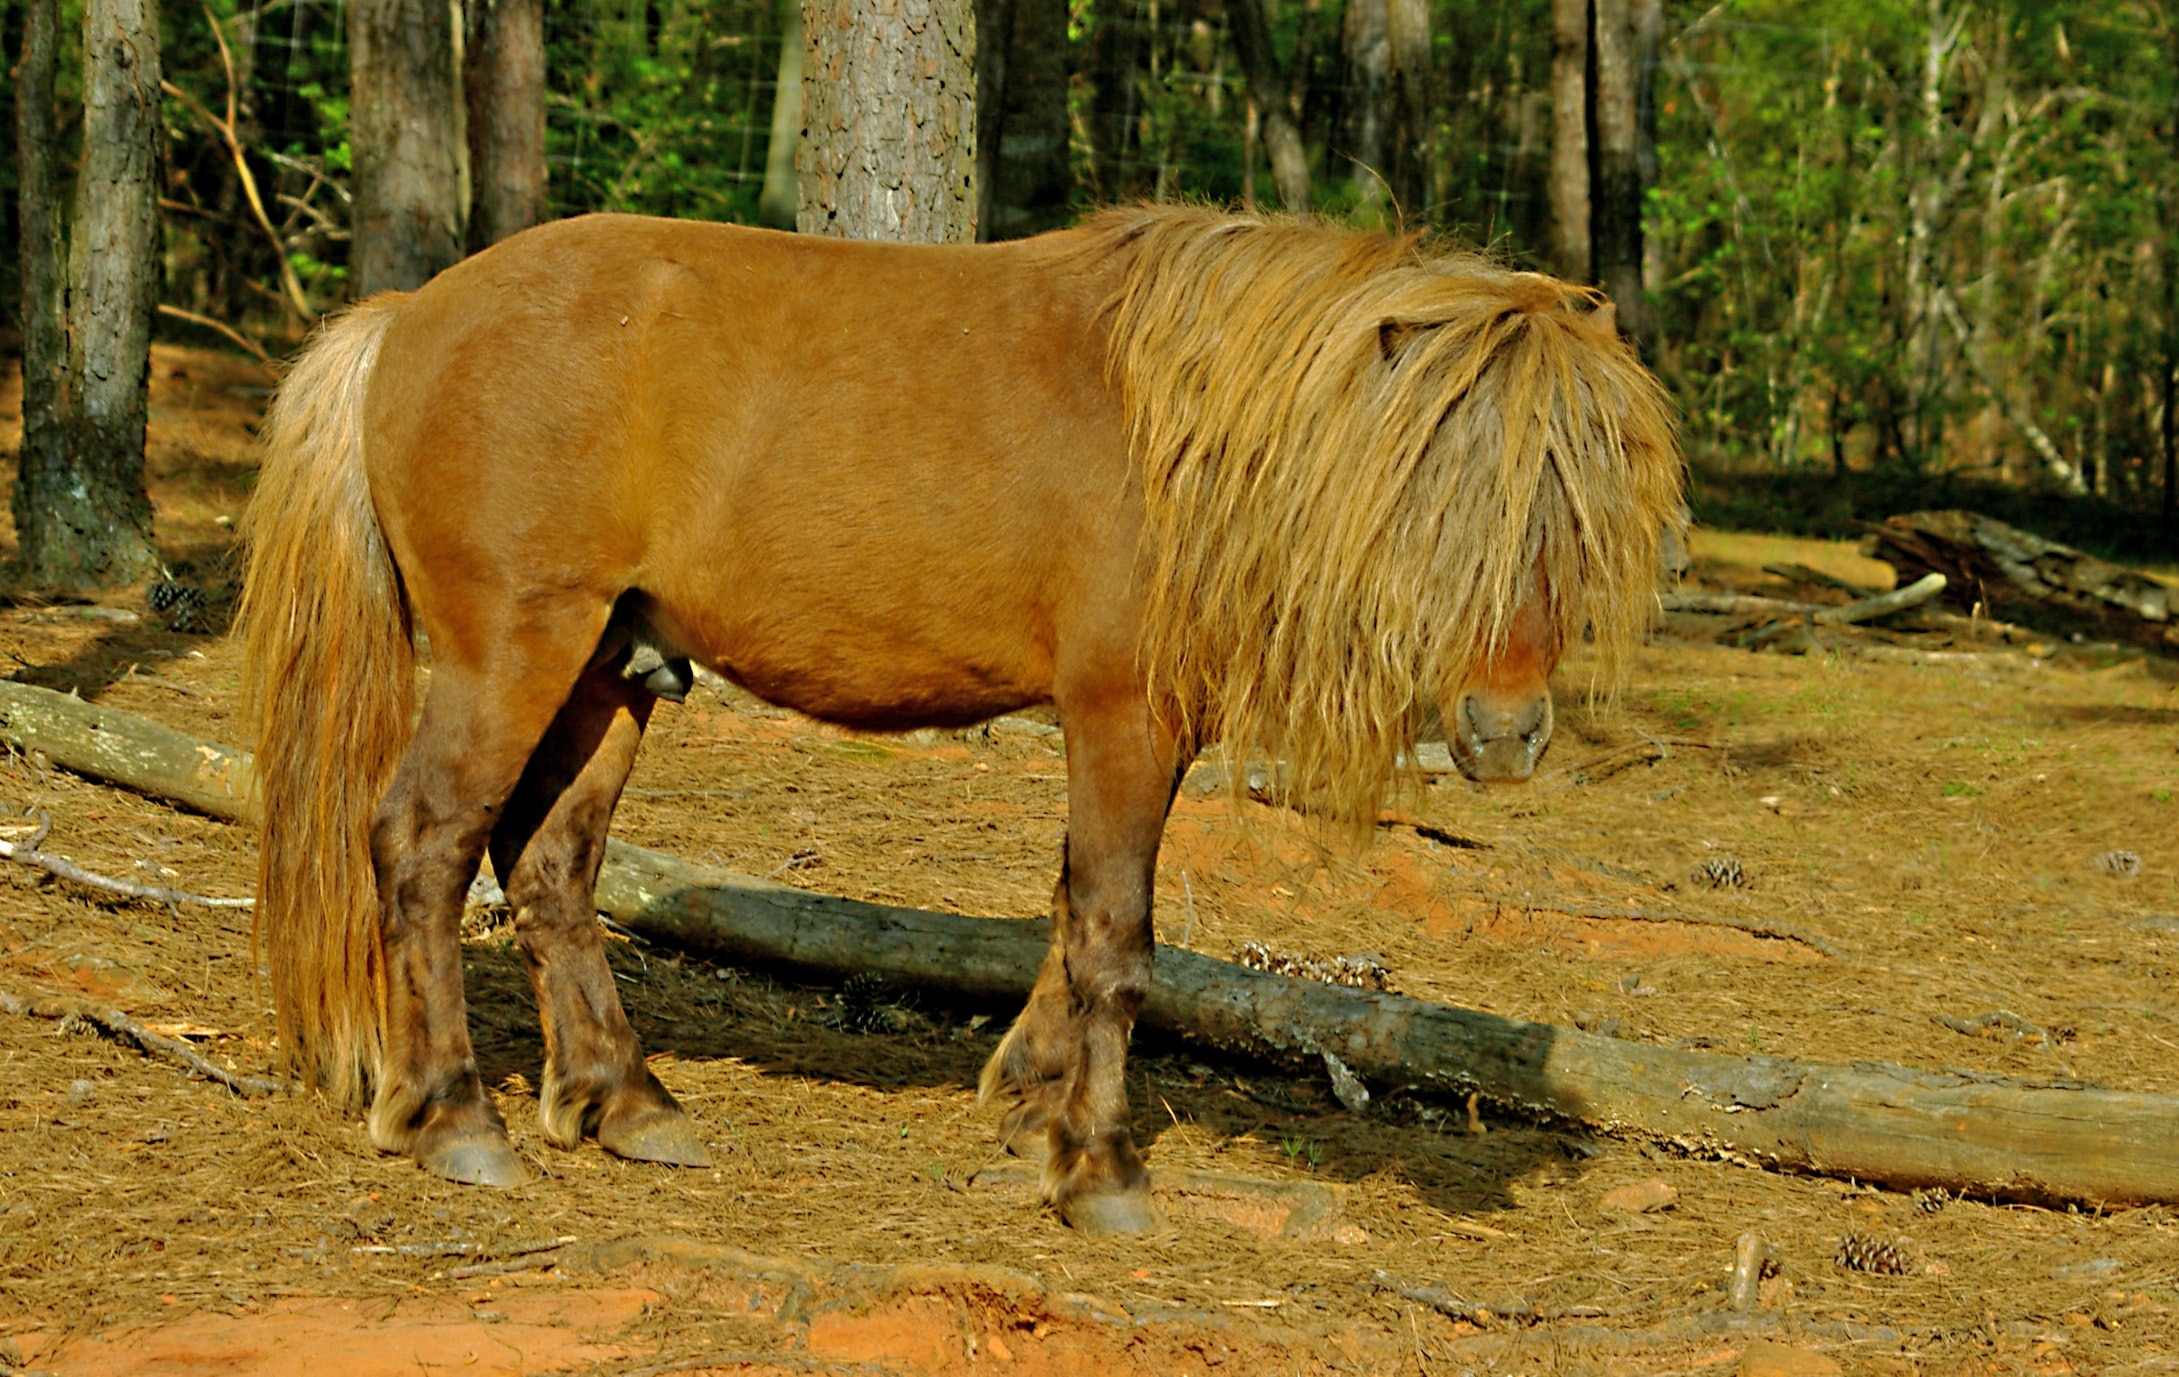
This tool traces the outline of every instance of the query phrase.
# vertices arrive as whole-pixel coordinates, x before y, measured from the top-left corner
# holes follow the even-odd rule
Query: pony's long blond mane
[[[1599,683],[1614,683],[1653,608],[1660,531],[1681,512],[1683,475],[1666,394],[1614,331],[1597,292],[1406,239],[1184,207],[1131,207],[1101,213],[1086,226],[1124,265],[1109,307],[1110,370],[1123,402],[1144,499],[1145,661],[1153,694],[1185,716],[1185,737],[1286,761],[1315,806],[1355,823],[1372,819],[1428,705],[1500,650],[1540,568],[1562,645],[1592,637]]]

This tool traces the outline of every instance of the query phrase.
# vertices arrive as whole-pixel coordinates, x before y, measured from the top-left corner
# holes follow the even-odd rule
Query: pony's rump
[[[1373,816],[1425,706],[1496,652],[1539,573],[1562,644],[1589,635],[1607,682],[1642,635],[1653,600],[1658,537],[1679,512],[1684,484],[1667,397],[1616,332],[1599,293],[1417,240],[1188,208],[1140,207],[1102,212],[1084,227],[1126,265],[1108,306],[1110,375],[1120,395],[1144,495],[1142,656],[1154,692],[1188,716],[1197,737],[1286,760],[1327,811],[1352,819]]]

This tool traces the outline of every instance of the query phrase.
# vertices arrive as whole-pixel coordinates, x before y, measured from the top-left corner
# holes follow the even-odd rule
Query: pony
[[[1607,681],[1647,623],[1660,530],[1680,507],[1683,478],[1668,403],[1596,292],[1409,238],[1187,207],[1138,205],[1029,240],[981,246],[895,246],[606,214],[538,226],[449,269],[416,292],[373,296],[318,330],[268,411],[239,624],[263,808],[258,919],[290,1069],[366,1119],[372,1143],[455,1181],[509,1185],[527,1175],[477,1071],[466,1024],[458,930],[465,892],[487,852],[509,902],[545,1032],[539,1120],[550,1143],[673,1165],[708,1163],[691,1121],[647,1067],[604,959],[591,900],[609,822],[657,701],[686,691],[692,663],[821,721],[872,731],[964,726],[1035,703],[1055,706],[1067,736],[1068,814],[1048,960],[980,1081],[1010,1151],[1042,1160],[1044,1196],[1085,1231],[1136,1232],[1157,1221],[1124,1094],[1125,1050],[1152,973],[1154,860],[1180,774],[1207,743],[1287,761],[1315,810],[1368,827],[1426,712],[1440,707],[1456,761],[1476,780],[1525,779],[1551,737],[1550,676],[1565,647],[1586,636]]]

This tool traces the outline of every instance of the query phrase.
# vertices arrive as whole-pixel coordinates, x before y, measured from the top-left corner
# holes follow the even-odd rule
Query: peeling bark
[[[977,230],[975,73],[976,41],[973,0],[811,0],[804,14],[803,132],[796,155],[800,201],[796,225],[802,232],[861,239],[933,243],[972,241]]]

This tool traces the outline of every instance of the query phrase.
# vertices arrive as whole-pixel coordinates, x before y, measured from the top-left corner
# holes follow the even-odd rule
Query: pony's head
[[[1111,369],[1128,414],[1144,502],[1144,656],[1152,688],[1233,751],[1285,760],[1320,812],[1368,827],[1431,698],[1437,699],[1455,761],[1474,779],[1519,780],[1532,773],[1550,737],[1549,677],[1564,647],[1585,641],[1598,685],[1607,687],[1655,608],[1657,537],[1682,504],[1682,473],[1667,402],[1594,291],[1413,240],[1184,208],[1144,207],[1107,212],[1091,222],[1097,244],[1127,261],[1108,309]]]

